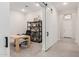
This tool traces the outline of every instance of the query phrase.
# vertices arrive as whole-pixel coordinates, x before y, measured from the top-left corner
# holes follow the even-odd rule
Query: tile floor
[[[32,46],[31,47],[26,49],[22,49],[22,50],[19,54],[15,54],[17,53],[15,52],[13,47],[11,45],[11,56],[14,57],[14,56],[17,57],[15,56],[22,57],[79,57],[79,46],[75,43],[74,39],[65,38],[60,40],[52,46],[47,52],[41,52],[41,46],[42,48],[41,44],[37,43],[33,43],[31,44]]]

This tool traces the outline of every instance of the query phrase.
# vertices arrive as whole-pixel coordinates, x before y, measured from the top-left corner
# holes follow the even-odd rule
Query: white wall
[[[25,14],[25,16],[26,28],[27,30],[27,21],[33,21],[34,19],[35,18],[39,16],[40,19],[43,20],[42,15],[42,10],[37,10],[39,11],[30,12],[27,14]]]
[[[11,35],[16,34],[21,34],[26,33],[27,27],[27,21],[33,21],[34,18],[40,16],[40,17],[42,21],[42,14],[41,10],[40,10],[33,12],[29,12],[28,14],[20,12],[21,11],[11,10],[10,11],[10,33]],[[12,38],[11,41],[12,42],[13,42]]]
[[[42,21],[42,10],[37,10],[39,11],[29,12],[29,13],[24,16],[26,16],[26,20],[31,21],[33,21],[33,19],[39,16],[40,16],[40,17]]]
[[[51,11],[47,8],[46,9],[46,15],[43,16],[47,18],[44,18],[45,22],[46,20],[45,26],[43,23],[43,27],[46,26],[46,30],[45,34],[43,36],[45,35],[46,39],[44,37],[45,41],[44,44],[46,45],[42,46],[46,48],[43,50],[47,50],[48,49],[53,45],[59,40],[59,35],[58,28],[59,30],[58,25],[58,15],[56,10],[52,5],[48,4],[50,9],[51,7],[53,10],[51,15]],[[48,34],[46,32],[49,32],[49,36],[47,38],[46,34]],[[44,30],[43,29],[43,31],[44,31]]]
[[[18,11],[12,10],[10,12],[10,30],[11,34],[21,34],[25,32],[25,24],[26,26],[25,22],[25,18],[24,13]]]
[[[77,15],[76,26],[76,32],[75,30],[76,34],[75,32],[76,36],[75,34],[76,39],[76,42],[79,46],[79,6],[77,10]]]
[[[58,20],[59,18],[58,22],[59,26],[60,38],[64,37],[63,36],[63,27],[62,29],[63,25],[62,26],[63,22],[62,22],[64,15],[62,14],[58,14]]]
[[[41,21],[42,19],[42,14],[41,10],[33,12],[29,12],[28,14],[25,14],[21,12],[13,10],[11,10],[10,13],[10,24],[11,34],[20,34],[25,33],[25,32],[27,28],[27,21],[33,21],[34,19],[35,18],[39,16],[40,16]]]

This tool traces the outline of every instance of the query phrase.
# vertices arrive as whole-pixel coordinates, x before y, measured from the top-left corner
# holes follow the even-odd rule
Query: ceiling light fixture
[[[64,1],[63,5],[67,5],[69,3],[65,2]]]
[[[22,9],[22,12],[25,12],[25,9]]]
[[[40,6],[37,2],[36,5],[37,7]]]
[[[50,10],[50,8],[47,9]]]

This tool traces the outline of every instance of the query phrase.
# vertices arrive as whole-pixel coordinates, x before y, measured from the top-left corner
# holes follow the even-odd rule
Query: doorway
[[[76,14],[77,16],[76,10],[71,10],[73,11],[70,10],[65,11],[67,12],[63,12],[59,13],[59,17],[58,24],[59,22],[59,27],[60,31],[59,29],[60,33],[60,39],[64,38],[68,38],[75,39],[75,26],[76,28],[75,24],[76,26],[76,21],[75,21],[77,18]]]
[[[11,34],[10,43],[10,55],[13,57],[17,56],[18,58],[18,56],[21,57],[19,56],[24,57],[31,56],[29,57],[37,56],[40,52],[41,54],[42,48],[42,20],[43,22],[42,13],[42,9],[39,3],[37,2],[11,2],[10,5],[10,31],[11,29],[10,36]],[[19,37],[18,42],[16,38],[16,37],[18,37],[16,35],[20,36]],[[24,35],[25,36],[29,36],[25,38],[20,37]],[[19,50],[19,54],[18,52]],[[31,38],[28,38],[29,37]],[[18,47],[20,48],[17,48]]]
[[[63,27],[63,37],[66,38],[73,38],[73,29],[72,20],[73,22],[72,18],[73,18],[71,14],[67,15],[64,15],[63,20],[62,19],[63,25],[62,23]]]

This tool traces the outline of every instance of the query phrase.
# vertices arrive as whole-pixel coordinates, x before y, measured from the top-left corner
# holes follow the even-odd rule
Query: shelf
[[[33,22],[27,22],[27,29],[29,29],[31,31],[32,41],[38,42],[42,42],[42,21],[35,21]],[[36,38],[36,39],[35,40],[35,38]]]

